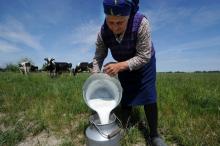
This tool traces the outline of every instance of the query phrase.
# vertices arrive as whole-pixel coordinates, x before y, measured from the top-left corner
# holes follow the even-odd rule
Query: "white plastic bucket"
[[[115,107],[120,103],[122,95],[122,88],[120,82],[115,78],[103,73],[95,73],[88,78],[84,84],[83,89],[83,97],[86,103],[91,109],[95,110],[89,103],[90,100],[95,99],[110,100],[114,100],[116,103]]]

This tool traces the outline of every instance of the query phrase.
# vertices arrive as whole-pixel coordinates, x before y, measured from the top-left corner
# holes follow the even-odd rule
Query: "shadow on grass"
[[[151,146],[150,140],[149,133],[148,129],[147,124],[143,118],[141,118],[141,114],[139,110],[137,108],[133,108],[131,112],[132,113],[127,112],[123,110],[122,110],[120,106],[117,107],[117,108],[113,110],[113,114],[114,112],[116,116],[120,119],[122,123],[123,129],[125,129],[125,131],[127,131],[131,129],[133,127],[137,128],[139,130],[145,141],[146,146]]]

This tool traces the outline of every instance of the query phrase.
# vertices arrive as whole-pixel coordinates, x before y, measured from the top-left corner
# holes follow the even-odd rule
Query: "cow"
[[[82,62],[77,65],[76,66],[73,72],[75,76],[77,73],[84,72],[92,72],[93,64],[92,62],[88,63],[90,62]]]
[[[19,69],[22,74],[26,75],[30,72],[31,64],[29,61],[24,61],[18,64]]]
[[[46,60],[46,65],[45,70],[49,71],[50,76],[53,77],[57,75],[58,73],[61,74],[62,72],[66,72],[67,71],[71,73],[71,69],[72,65],[71,63],[63,62],[54,62],[55,59],[53,58],[44,58],[45,62]]]
[[[0,68],[0,72],[4,72],[5,70],[6,69]]]
[[[30,70],[30,72],[38,72],[38,66],[31,65]]]

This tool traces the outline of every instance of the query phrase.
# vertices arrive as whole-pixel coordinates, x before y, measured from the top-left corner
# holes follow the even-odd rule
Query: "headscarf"
[[[128,16],[132,14],[134,14],[138,11],[139,7],[138,5],[139,1],[140,0],[103,0],[103,3],[104,11],[106,15],[123,16]]]

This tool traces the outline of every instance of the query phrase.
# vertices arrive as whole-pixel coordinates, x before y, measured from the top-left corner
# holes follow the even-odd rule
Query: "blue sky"
[[[62,61],[71,62],[74,66],[82,61],[92,61],[95,50],[95,43],[97,34],[104,20],[104,15],[102,5],[102,0],[85,0],[87,1],[75,0],[0,0],[0,67],[4,67],[9,63],[16,63],[23,58],[30,58],[37,66],[42,67],[45,57],[53,57],[58,61]],[[220,70],[220,0],[165,0],[140,0],[140,12],[145,14],[150,19],[152,34],[152,39],[156,48],[157,66],[157,71],[185,71],[208,70]],[[112,61],[110,52],[106,61]]]

